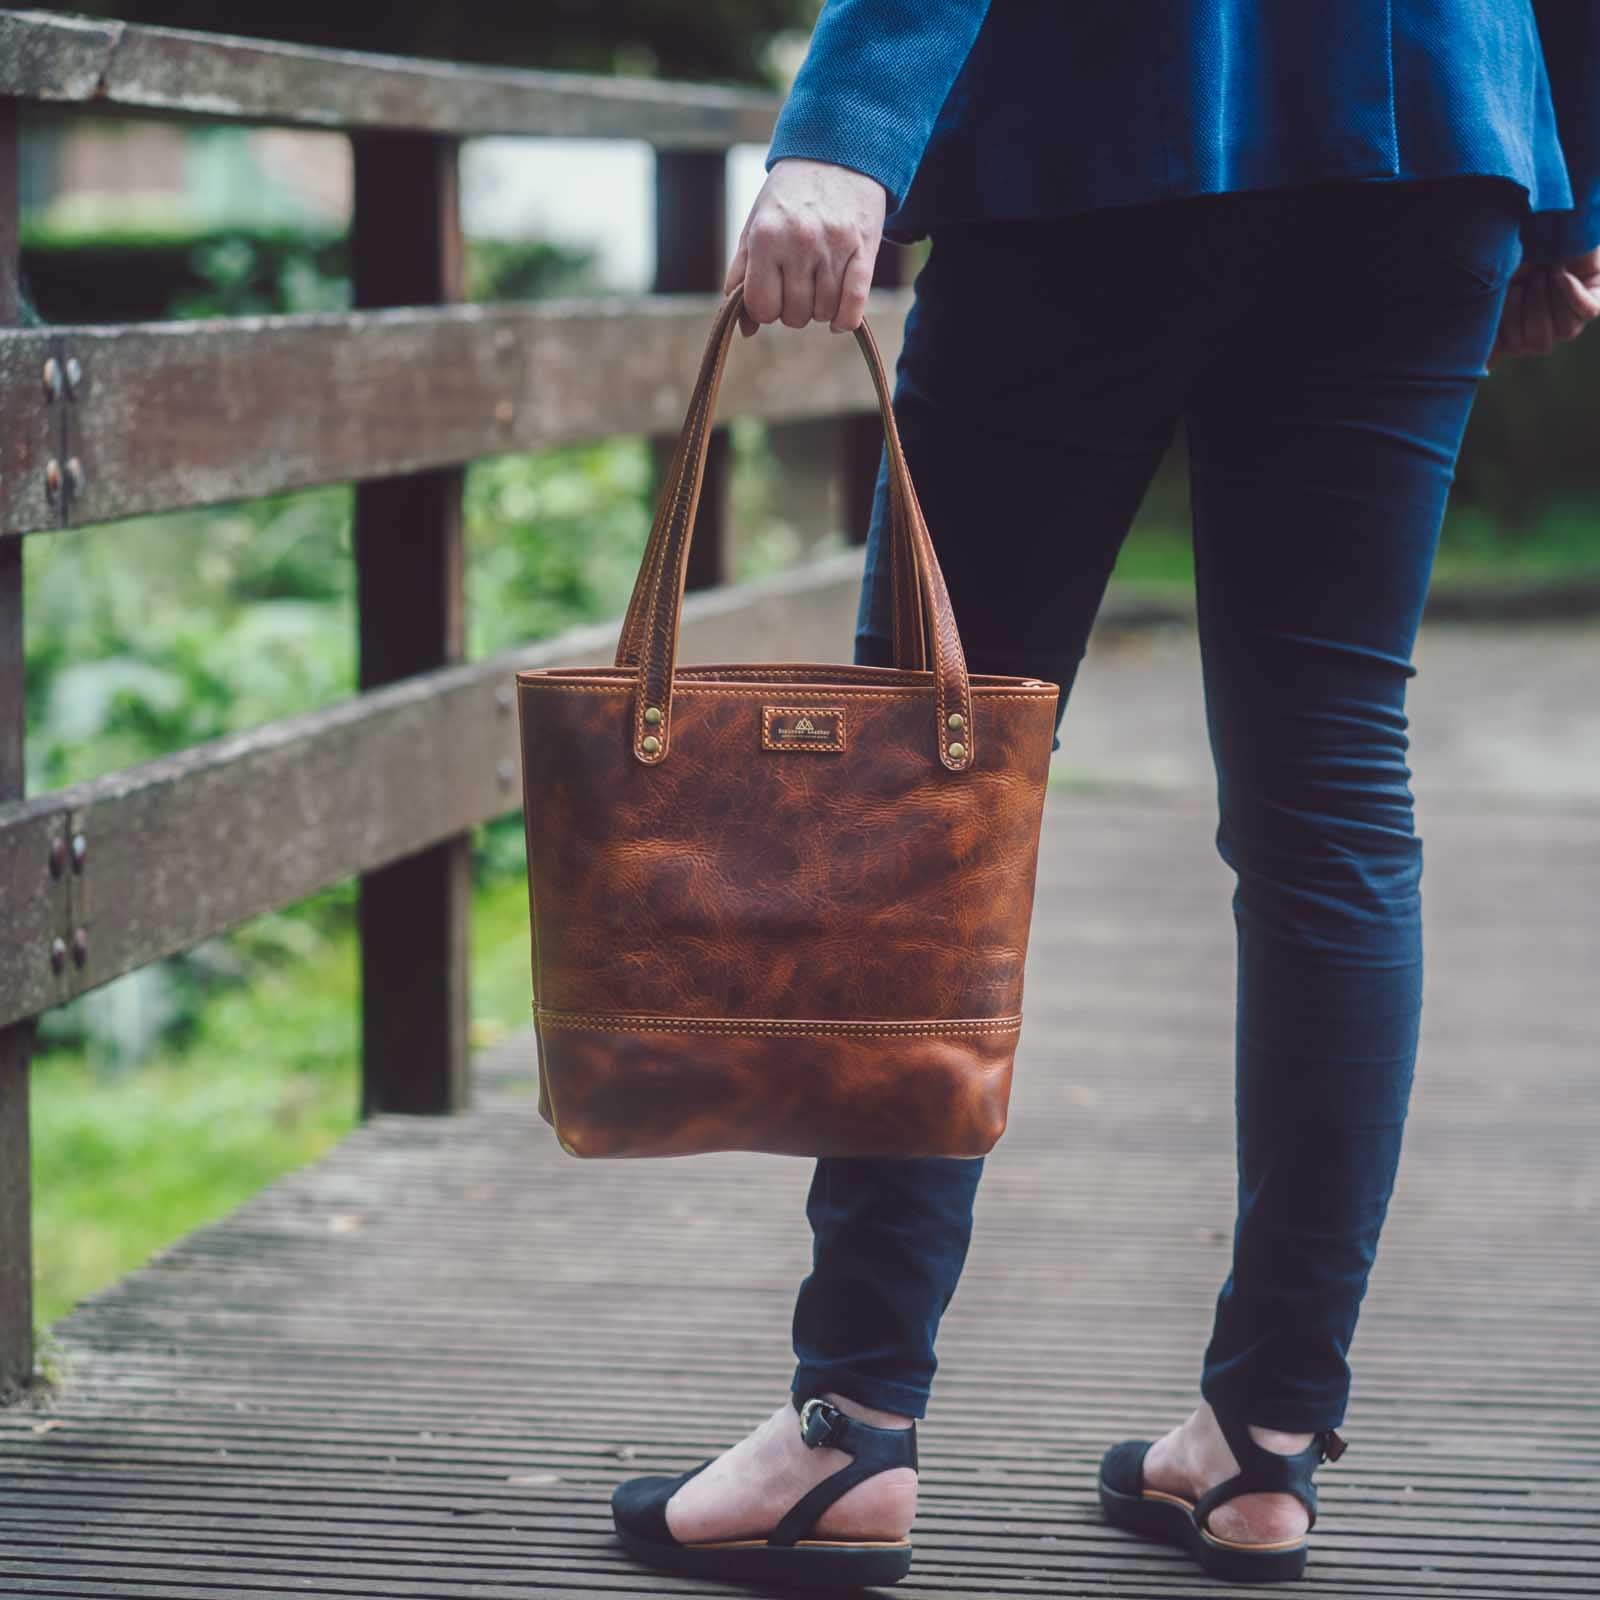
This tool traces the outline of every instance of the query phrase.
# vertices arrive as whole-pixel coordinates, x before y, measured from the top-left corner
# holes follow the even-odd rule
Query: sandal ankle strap
[[[1212,1408],[1217,1422],[1240,1468],[1239,1473],[1208,1490],[1195,1504],[1194,1518],[1204,1529],[1210,1512],[1219,1504],[1250,1492],[1287,1493],[1296,1497],[1308,1511],[1308,1531],[1317,1521],[1317,1496],[1312,1474],[1324,1460],[1337,1460],[1347,1449],[1346,1441],[1332,1428],[1315,1433],[1308,1447],[1290,1455],[1269,1450],[1257,1443],[1243,1420]]]
[[[916,1422],[905,1428],[880,1427],[854,1417],[819,1396],[803,1396],[797,1393],[792,1396],[792,1404],[799,1416],[802,1438],[809,1448],[831,1447],[843,1450],[863,1465],[871,1465],[875,1472],[902,1465],[918,1470]]]
[[[809,1533],[824,1511],[855,1485],[883,1471],[902,1466],[918,1469],[916,1422],[905,1428],[882,1428],[855,1418],[818,1396],[804,1396],[796,1392],[791,1399],[798,1414],[802,1437],[808,1448],[835,1447],[854,1457],[852,1461],[809,1491],[787,1512],[767,1541],[774,1545],[793,1545]]]

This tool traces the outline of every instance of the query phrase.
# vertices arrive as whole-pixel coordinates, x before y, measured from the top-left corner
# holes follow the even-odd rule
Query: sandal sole
[[[706,1544],[667,1545],[637,1536],[618,1526],[617,1533],[623,1548],[636,1559],[662,1571],[748,1584],[818,1589],[844,1589],[893,1585],[910,1571],[913,1551],[910,1541],[888,1544],[879,1543],[855,1544],[803,1541],[793,1546],[772,1546],[761,1540]]]
[[[1303,1540],[1287,1548],[1250,1550],[1221,1543],[1201,1529],[1190,1512],[1174,1499],[1124,1495],[1101,1479],[1099,1483],[1099,1499],[1106,1522],[1148,1539],[1174,1544],[1184,1548],[1208,1575],[1234,1583],[1266,1583],[1292,1581],[1303,1576],[1310,1546]]]

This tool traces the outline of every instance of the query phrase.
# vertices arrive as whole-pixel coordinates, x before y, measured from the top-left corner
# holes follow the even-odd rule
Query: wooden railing
[[[32,1370],[27,1072],[36,1015],[104,982],[353,875],[361,876],[363,1110],[446,1112],[464,1103],[467,1061],[468,829],[519,805],[510,677],[518,664],[609,658],[615,627],[598,627],[479,663],[463,663],[462,470],[474,458],[626,433],[654,435],[659,459],[677,426],[726,261],[724,167],[729,146],[768,138],[777,103],[762,93],[379,58],[34,13],[0,13],[0,1390]],[[348,701],[54,793],[23,799],[22,535],[353,480],[361,693]],[[352,312],[128,326],[18,328],[18,115],[27,102],[346,130],[353,141]],[[462,138],[487,134],[644,139],[657,149],[657,294],[643,299],[464,306],[456,160]],[[830,419],[852,532],[863,531],[880,442],[854,340],[770,335],[743,345],[728,374],[722,409],[801,427]],[[708,656],[838,654],[839,572],[704,597],[691,606],[686,648]],[[703,589],[722,579],[726,447],[718,443],[709,464],[690,582]],[[873,306],[880,337],[899,339],[899,296]],[[899,264],[889,251],[878,281],[892,283]]]

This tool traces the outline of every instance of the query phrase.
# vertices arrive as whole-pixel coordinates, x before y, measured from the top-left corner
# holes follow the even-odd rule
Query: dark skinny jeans
[[[1396,1174],[1414,1066],[1421,997],[1420,844],[1414,832],[1404,704],[1412,650],[1461,437],[1519,250],[1522,191],[1495,179],[1335,184],[938,230],[918,280],[896,376],[895,411],[973,670],[1042,676],[1063,686],[1057,726],[1120,543],[1180,420],[1188,435],[1200,646],[1219,805],[1218,850],[1236,875],[1238,1207],[1232,1258],[1199,1377],[1203,1397],[1255,1425],[1310,1432],[1342,1422],[1350,1383],[1347,1356]],[[819,1160],[808,1202],[815,1257],[793,1315],[797,1391],[831,1390],[900,1413],[924,1415],[935,1369],[935,1335],[964,1265],[983,1160]],[[887,479],[880,470],[855,647],[858,662],[888,663]]]

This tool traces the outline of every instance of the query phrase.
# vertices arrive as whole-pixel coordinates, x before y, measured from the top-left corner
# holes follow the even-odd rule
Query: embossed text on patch
[[[845,708],[841,706],[795,706],[763,705],[761,743],[764,749],[785,751],[800,750],[839,752],[845,750]]]

